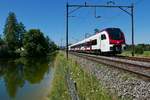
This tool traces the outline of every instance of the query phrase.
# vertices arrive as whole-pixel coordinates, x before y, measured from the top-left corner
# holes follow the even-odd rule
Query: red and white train
[[[69,51],[84,52],[93,53],[100,54],[105,53],[105,54],[109,53],[114,54],[120,54],[125,48],[125,40],[124,33],[118,28],[107,28],[101,31],[96,34],[84,39],[84,40],[78,42],[69,46]]]

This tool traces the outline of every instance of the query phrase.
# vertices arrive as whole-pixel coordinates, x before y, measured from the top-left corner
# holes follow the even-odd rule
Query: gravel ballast
[[[109,90],[112,94],[115,93],[120,97],[125,100],[129,99],[134,100],[150,100],[150,82],[136,77],[135,75],[115,68],[108,66],[99,64],[95,62],[84,59],[73,55],[70,55],[70,57],[76,60],[78,64],[80,64],[83,69],[87,72],[93,74],[91,75],[95,75],[102,85]]]

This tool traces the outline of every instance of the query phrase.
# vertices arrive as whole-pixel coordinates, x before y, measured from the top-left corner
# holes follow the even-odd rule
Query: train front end
[[[110,51],[110,52],[116,54],[120,54],[124,49],[125,51],[126,46],[124,34],[119,28],[109,28],[105,31],[107,31],[109,37]]]

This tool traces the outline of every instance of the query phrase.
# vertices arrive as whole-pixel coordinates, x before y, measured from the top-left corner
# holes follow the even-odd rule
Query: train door
[[[106,52],[108,47],[106,46],[108,46],[107,41],[108,41],[106,35],[105,34],[101,34],[101,39],[100,37],[101,43],[100,44],[101,52]]]

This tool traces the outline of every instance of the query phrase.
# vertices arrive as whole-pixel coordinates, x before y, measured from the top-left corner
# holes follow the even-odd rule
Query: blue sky
[[[55,42],[59,45],[61,44],[61,38],[64,45],[65,43],[65,15],[66,11],[65,6],[67,1],[71,4],[84,4],[85,1],[89,4],[106,4],[106,2],[111,0],[1,0],[0,1],[0,34],[3,34],[3,30],[7,15],[8,16],[9,11],[15,12],[18,20],[19,21],[23,22],[26,27],[27,31],[28,30],[32,28],[37,28],[39,29],[47,35]],[[120,10],[116,8],[115,9],[101,8],[97,8],[97,15],[101,16],[102,17],[98,19],[94,18],[94,9],[92,8],[82,8],[77,11],[71,14],[71,16],[76,16],[74,17],[70,17],[69,20],[69,42],[72,43],[82,39],[85,37],[85,33],[88,33],[93,34],[95,28],[102,29],[109,27],[120,27],[125,34],[127,44],[131,44],[131,20],[130,16]],[[150,9],[150,0],[112,0],[117,5],[121,4],[122,5],[130,5],[133,1],[135,4],[135,43],[150,43],[150,26],[149,28],[150,19],[149,21],[150,15],[149,11]]]

